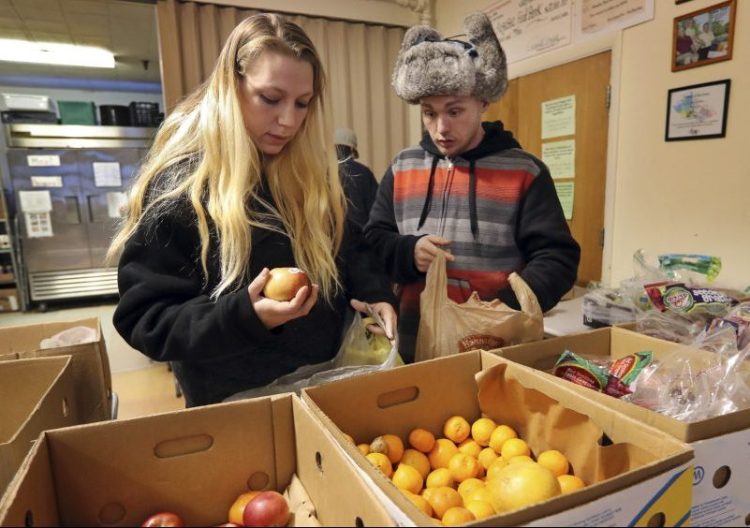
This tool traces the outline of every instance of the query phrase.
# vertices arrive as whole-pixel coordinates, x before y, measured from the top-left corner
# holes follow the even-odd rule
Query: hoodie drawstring
[[[476,240],[478,231],[478,221],[476,201],[476,184],[475,163],[475,159],[470,159],[469,176],[469,196],[470,218],[470,224],[471,230],[474,240]]]
[[[434,156],[433,159],[428,183],[428,187],[426,196],[422,211],[420,217],[418,225],[417,230],[421,229],[425,222],[431,206],[432,197],[434,186],[434,179],[436,170],[439,160],[438,156]]]

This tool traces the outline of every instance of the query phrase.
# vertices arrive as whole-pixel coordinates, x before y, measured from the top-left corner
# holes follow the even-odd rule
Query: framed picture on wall
[[[679,71],[731,59],[733,50],[733,42],[736,7],[736,0],[728,0],[715,5],[682,15],[674,19],[673,30],[672,71]]]
[[[723,80],[671,89],[668,93],[665,141],[672,141],[717,138],[725,137],[728,111],[728,107],[731,79]]]

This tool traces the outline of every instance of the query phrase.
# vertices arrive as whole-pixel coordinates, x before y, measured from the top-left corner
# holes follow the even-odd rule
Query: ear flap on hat
[[[468,39],[478,49],[478,59],[482,63],[477,68],[476,95],[490,102],[499,99],[505,92],[507,88],[507,64],[505,52],[495,34],[490,21],[485,13],[475,12],[466,17],[464,21],[464,29]]]

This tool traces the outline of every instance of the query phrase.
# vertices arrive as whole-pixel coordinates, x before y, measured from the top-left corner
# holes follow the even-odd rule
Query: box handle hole
[[[415,386],[411,386],[380,394],[377,399],[377,404],[379,408],[383,409],[411,402],[415,400],[419,397],[419,388]]]
[[[25,512],[24,522],[24,526],[28,528],[34,527],[34,523],[33,512],[29,510]]]
[[[750,514],[748,514],[745,519],[745,524],[746,526],[750,526]]]
[[[200,452],[208,450],[213,444],[213,437],[204,434],[163,441],[156,445],[154,449],[154,454],[159,458],[168,458],[177,457]]]
[[[320,453],[321,452],[316,452],[315,455],[315,459],[316,465],[318,469],[321,473],[323,472],[322,463],[322,457]]]
[[[365,526],[364,522],[360,517],[356,517],[355,519],[355,523],[354,523],[357,528],[362,528]]]
[[[731,478],[731,469],[726,465],[721,467],[714,473],[713,480],[713,484],[715,488],[719,489],[724,487],[728,483]]]
[[[103,525],[115,525],[124,519],[126,512],[124,507],[119,503],[113,502],[115,503],[110,503],[103,506],[99,513],[99,522]]]
[[[603,447],[609,446],[614,444],[613,443],[612,441],[606,434],[602,434],[602,437],[598,440],[598,444]]]
[[[268,487],[270,480],[269,475],[264,472],[259,471],[252,474],[249,478],[247,482],[248,488],[253,491],[264,490]]]
[[[653,515],[648,521],[647,526],[657,528],[666,526],[666,514],[660,512]]]
[[[62,398],[62,413],[63,417],[68,417],[70,412],[70,408],[66,398]]]

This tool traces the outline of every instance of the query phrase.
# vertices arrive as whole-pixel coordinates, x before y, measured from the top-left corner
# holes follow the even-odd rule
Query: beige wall
[[[670,71],[672,27],[674,17],[715,4],[719,0],[695,0],[678,6],[671,0],[657,0],[653,20],[583,45],[574,45],[510,66],[508,75],[515,77],[557,65],[606,49],[613,50],[612,80],[613,100],[610,116],[603,281],[613,285],[633,275],[632,254],[639,248],[644,248],[650,256],[670,252],[704,253],[722,257],[724,267],[718,282],[725,285],[744,288],[750,284],[750,251],[747,242],[750,225],[750,162],[747,158],[750,144],[750,11],[744,0],[739,2],[732,60],[674,73]],[[667,91],[672,88],[730,78],[732,82],[726,138],[677,142],[664,142]],[[435,0],[436,28],[446,35],[460,33],[464,14],[492,5],[494,1],[472,0]]]
[[[257,9],[266,9],[281,12],[322,16],[327,17],[405,26],[410,26],[418,23],[419,17],[417,13],[386,0],[193,0],[202,3],[210,3]]]

